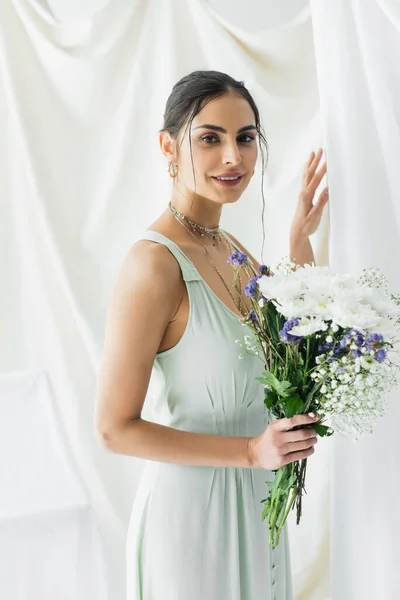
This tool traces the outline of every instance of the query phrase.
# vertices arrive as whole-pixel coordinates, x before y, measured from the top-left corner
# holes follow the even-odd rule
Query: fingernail
[[[311,418],[315,418],[315,414],[311,412],[309,413],[308,413]]]

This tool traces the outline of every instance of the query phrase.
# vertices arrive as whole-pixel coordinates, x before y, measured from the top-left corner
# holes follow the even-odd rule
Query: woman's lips
[[[222,180],[218,179],[215,177],[213,177],[217,184],[222,186],[225,187],[234,187],[240,184],[241,181],[243,176],[241,176],[234,180]]]

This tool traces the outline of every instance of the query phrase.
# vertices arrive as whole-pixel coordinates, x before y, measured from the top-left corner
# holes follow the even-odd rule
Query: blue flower
[[[334,343],[333,342],[329,342],[325,341],[323,344],[318,346],[318,351],[321,352],[326,351],[324,350],[329,350],[333,347]]]
[[[258,269],[262,276],[263,275],[270,276],[270,268],[268,266],[264,265],[260,265]]]
[[[368,350],[371,350],[375,348],[378,344],[382,344],[384,341],[383,335],[375,333],[368,338],[365,343]]]
[[[299,325],[299,319],[295,318],[292,318],[285,322],[285,323],[283,327],[283,331],[288,332],[295,326]]]
[[[380,363],[384,361],[387,355],[387,351],[384,349],[382,348],[378,350],[374,358],[375,358],[376,361]]]
[[[250,318],[254,325],[258,325],[259,323],[258,318],[254,310],[255,309],[251,309],[249,313]]]
[[[244,253],[240,251],[236,250],[234,250],[232,254],[227,260],[227,262],[239,266],[243,265],[248,259],[247,255]]]
[[[279,333],[284,342],[288,343],[293,342],[291,343],[297,344],[301,342],[303,338],[299,336],[292,335],[289,332],[293,327],[299,324],[299,319],[293,318],[286,321],[282,329]]]
[[[383,342],[384,340],[383,336],[381,334],[375,333],[368,339],[377,342]]]
[[[246,295],[253,298],[256,294],[257,290],[257,283],[258,277],[251,278],[249,284],[244,287],[244,291]]]
[[[279,333],[282,340],[287,343],[294,343],[295,345],[299,344],[302,340],[303,338],[301,337],[292,335],[288,333],[283,330],[282,329]]]
[[[349,345],[351,336],[350,332],[349,332],[343,336],[340,340],[338,345],[339,349],[343,349],[347,347]]]

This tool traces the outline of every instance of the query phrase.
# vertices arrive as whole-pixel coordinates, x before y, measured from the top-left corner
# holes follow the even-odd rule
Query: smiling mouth
[[[216,182],[219,185],[226,187],[234,187],[240,183],[243,177],[244,176],[239,176],[237,177],[225,177],[227,178],[212,177]]]
[[[243,178],[243,174],[239,177],[213,177],[213,178],[217,184],[218,185],[224,187],[235,187],[239,185]]]

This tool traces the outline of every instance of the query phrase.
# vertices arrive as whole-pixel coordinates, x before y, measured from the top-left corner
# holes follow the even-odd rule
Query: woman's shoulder
[[[158,283],[168,280],[177,281],[180,277],[180,270],[177,262],[166,245],[144,238],[140,238],[132,244],[125,256],[122,266],[122,270],[127,278],[134,277],[138,278],[145,277],[155,278]]]

